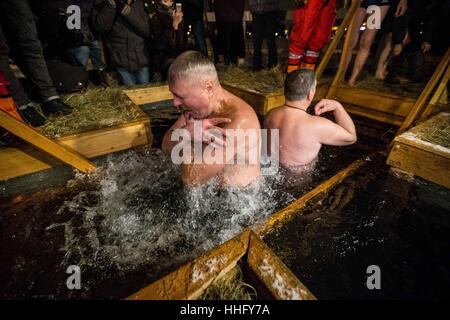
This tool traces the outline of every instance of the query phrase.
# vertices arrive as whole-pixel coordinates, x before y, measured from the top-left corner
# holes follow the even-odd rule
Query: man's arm
[[[320,143],[330,145],[349,145],[355,143],[357,140],[356,128],[351,118],[340,103],[334,100],[324,99],[316,103],[315,110],[316,115],[318,115],[332,111],[336,121],[336,123],[324,118],[317,118],[317,128]]]
[[[228,162],[236,157],[237,147],[236,148],[237,141],[235,136],[230,134],[231,135],[225,138],[220,145],[214,144],[202,144],[202,158],[200,159],[201,163],[196,165],[194,162],[194,154],[191,155],[191,164],[182,164],[182,179],[184,183],[189,186],[193,186],[200,185],[223,172],[226,168]],[[236,125],[234,123],[230,123],[222,128],[222,130],[231,129],[235,129]],[[228,148],[227,141],[231,141],[234,145],[233,152],[227,152]],[[224,134],[220,131],[215,131],[217,135]],[[215,159],[219,163],[213,163]],[[211,135],[206,134],[206,137],[210,137]],[[213,133],[211,130],[209,133]]]
[[[169,154],[170,154],[174,146],[178,144],[180,142],[176,141],[171,141],[171,136],[173,132],[177,129],[184,127],[186,125],[186,121],[184,115],[182,114],[172,126],[165,134],[163,138],[162,145],[162,149],[164,153]]]
[[[181,173],[182,179],[184,184],[190,186],[196,186],[200,185],[223,172],[225,169],[226,164],[223,162],[218,163],[210,164],[183,164],[181,169]],[[225,148],[223,148],[223,152],[226,153]],[[202,148],[203,153],[204,148]],[[193,161],[193,155],[192,158]]]

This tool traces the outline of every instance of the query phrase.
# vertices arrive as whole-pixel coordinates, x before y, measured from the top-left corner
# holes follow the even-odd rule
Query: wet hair
[[[169,85],[172,84],[181,79],[191,81],[192,83],[196,83],[200,84],[202,81],[211,80],[217,84],[219,83],[217,72],[213,62],[206,57],[202,53],[195,51],[186,51],[178,56],[173,62],[169,68],[168,73],[168,81]]]
[[[295,101],[304,100],[308,95],[311,89],[313,89],[316,83],[315,74],[313,70],[307,69],[300,69],[292,72],[288,74],[285,80],[284,87],[284,94],[286,99],[291,101]]]

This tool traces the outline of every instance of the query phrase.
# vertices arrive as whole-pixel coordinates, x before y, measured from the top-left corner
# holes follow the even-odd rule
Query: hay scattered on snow
[[[261,93],[270,93],[284,90],[283,89],[285,74],[280,66],[277,66],[269,70],[263,70],[255,72],[250,71],[250,70],[233,66],[227,68],[219,71],[219,78],[222,83],[232,85],[250,91]]]
[[[63,99],[66,103],[74,108],[72,114],[65,116],[54,116],[52,115],[47,117],[48,122],[39,129],[48,137],[58,137],[63,135],[76,133],[81,131],[92,130],[112,126],[134,120],[139,117],[139,114],[129,107],[132,103],[121,94],[123,88],[95,88],[83,92],[67,95]]]
[[[244,282],[242,272],[240,268],[237,266],[231,270],[221,279],[210,285],[201,296],[198,300],[255,300],[257,296],[256,290],[250,285]]]
[[[446,148],[450,148],[450,115],[447,113],[441,113],[441,114],[432,118],[424,123],[410,130],[416,137],[424,141],[432,143],[436,145],[442,146]]]

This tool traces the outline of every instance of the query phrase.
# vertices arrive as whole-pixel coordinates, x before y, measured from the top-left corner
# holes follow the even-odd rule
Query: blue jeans
[[[102,55],[100,46],[98,41],[96,40],[84,46],[76,47],[68,49],[67,53],[71,59],[73,63],[84,67],[87,65],[89,57],[91,58],[94,68],[98,69],[103,68]]]
[[[150,81],[150,71],[148,67],[144,67],[139,70],[135,72],[131,72],[125,69],[119,68],[117,70],[120,76],[122,83],[127,86],[130,86],[138,84],[148,84]]]

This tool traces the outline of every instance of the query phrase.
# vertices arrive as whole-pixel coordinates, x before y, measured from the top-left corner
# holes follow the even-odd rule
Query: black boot
[[[67,115],[72,113],[73,109],[73,108],[65,103],[59,98],[42,103],[41,108],[43,112],[45,115],[54,114],[58,114]]]
[[[46,118],[37,111],[35,107],[32,103],[29,103],[29,104],[18,107],[17,109],[20,114],[25,121],[29,124],[34,127],[38,127],[44,125],[46,122]]]

